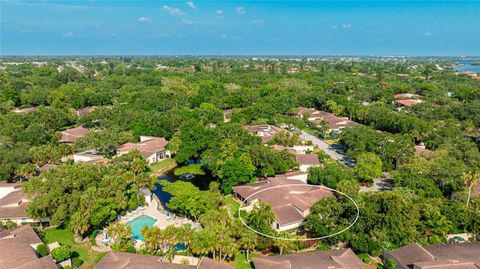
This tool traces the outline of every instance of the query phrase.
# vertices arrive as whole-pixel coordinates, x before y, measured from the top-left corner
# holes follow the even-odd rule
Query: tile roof
[[[353,121],[352,121],[345,117],[340,117],[328,112],[316,110],[315,109],[299,108],[299,113],[303,116],[304,113],[309,114],[309,118],[317,118],[319,119],[311,120],[312,123],[316,124],[320,124],[323,120],[327,122],[329,126],[329,129],[334,130],[335,130],[356,125],[358,125],[359,124]]]
[[[254,257],[253,262],[256,269],[363,269],[367,267],[358,259],[351,249],[342,249],[340,250],[336,250],[312,252],[306,253],[292,254],[276,256]]]
[[[294,148],[288,147],[287,147],[280,145],[275,144],[275,145],[272,146],[272,148],[274,151],[283,152],[281,151],[286,151],[292,154],[296,154],[297,152]]]
[[[234,192],[243,197],[246,198],[253,194],[255,194],[247,200],[251,203],[257,199],[270,204],[278,222],[283,225],[304,221],[303,213],[304,213],[319,200],[324,197],[333,196],[333,193],[327,189],[314,187],[308,185],[298,180],[279,178],[268,178],[270,179],[250,184],[234,187]],[[294,184],[299,186],[293,186],[279,187],[258,193],[255,193],[276,186],[289,185]]]
[[[215,261],[209,258],[203,257],[205,258],[202,258],[196,269],[233,269],[234,267],[227,264],[223,262]]]
[[[405,99],[401,100],[395,100],[394,102],[404,106],[409,107],[417,104],[418,102],[419,104],[419,100],[408,99]]]
[[[267,143],[271,141],[274,138],[275,134],[283,130],[282,128],[272,125],[264,124],[266,125],[249,125],[243,126],[244,129],[250,132],[254,132],[259,136],[261,137],[263,143]]]
[[[295,154],[296,162],[301,165],[320,165],[319,159],[317,155],[315,154]]]
[[[61,133],[61,137],[60,142],[69,143],[73,143],[78,139],[83,137],[89,133],[89,129],[86,128],[82,126],[78,126],[78,127],[68,129],[62,132]]]
[[[38,258],[32,246],[34,245],[43,243],[36,233],[30,225],[25,225],[9,231],[4,231],[0,233],[0,254],[0,268],[5,269],[57,269],[56,265],[51,256],[46,256],[42,258]]]
[[[29,200],[24,196],[23,190],[19,189],[8,194],[0,199],[0,219],[24,218],[28,217],[27,216],[26,211]]]
[[[86,116],[92,112],[98,107],[94,106],[89,106],[91,107],[87,107],[79,109],[76,111],[77,115],[77,116],[82,117]]]
[[[196,266],[191,265],[187,265],[175,264],[163,261],[163,257],[159,256],[151,256],[136,254],[120,252],[115,252],[111,251],[105,255],[92,269],[156,269],[196,269]]]
[[[480,268],[480,243],[474,243],[446,244],[423,247],[417,244],[408,245],[391,251],[386,254],[394,258],[403,268],[407,269],[414,265],[422,269],[426,268],[445,269],[451,268],[466,269],[477,269],[476,267]]]
[[[150,139],[135,143],[131,143],[131,142],[121,145],[117,150],[118,154],[122,154],[127,153],[134,149],[137,149],[143,157],[147,158],[156,153],[165,150],[165,146],[166,146],[168,142],[164,139],[166,138],[151,137]]]

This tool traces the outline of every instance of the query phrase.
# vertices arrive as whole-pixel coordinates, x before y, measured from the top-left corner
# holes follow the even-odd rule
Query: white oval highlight
[[[324,186],[307,184],[286,184],[284,185],[274,186],[256,192],[245,198],[243,202],[241,202],[239,207],[238,214],[239,218],[244,226],[245,226],[252,231],[260,235],[270,238],[280,240],[298,241],[302,241],[319,240],[329,238],[340,234],[350,229],[357,221],[359,217],[360,213],[359,206],[351,197],[346,194],[335,189],[329,188]],[[340,231],[332,234],[320,237],[312,238],[288,238],[278,237],[262,233],[254,229],[247,225],[241,216],[240,212],[242,207],[248,199],[255,195],[272,189],[286,187],[290,186],[303,187],[307,186],[326,189],[335,192],[344,196],[348,198],[355,205],[357,212],[354,220],[347,227]]]

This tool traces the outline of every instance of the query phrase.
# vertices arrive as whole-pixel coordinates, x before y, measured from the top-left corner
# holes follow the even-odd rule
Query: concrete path
[[[313,142],[311,143],[316,146],[327,154],[333,159],[335,160],[343,163],[350,167],[354,167],[353,166],[354,161],[350,158],[345,155],[338,152],[330,145],[326,143],[322,140],[314,135],[311,134],[304,131],[300,131],[299,137],[304,140]]]

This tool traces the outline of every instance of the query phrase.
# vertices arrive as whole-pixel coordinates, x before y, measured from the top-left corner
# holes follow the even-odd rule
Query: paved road
[[[300,138],[304,140],[310,141],[316,146],[322,150],[326,153],[333,159],[346,164],[348,165],[350,163],[352,167],[353,165],[353,160],[348,157],[347,156],[336,151],[335,150],[334,148],[317,137],[304,131],[300,131]]]

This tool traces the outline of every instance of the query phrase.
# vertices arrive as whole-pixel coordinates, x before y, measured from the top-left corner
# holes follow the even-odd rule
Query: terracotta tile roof
[[[415,265],[419,268],[425,268],[446,269],[450,268],[475,269],[480,268],[480,243],[445,244],[432,246],[422,247],[417,244],[413,244],[388,252],[387,255],[389,255],[393,258],[405,269],[407,269]]]
[[[315,154],[295,154],[296,162],[301,165],[320,165],[320,163],[317,155]]]
[[[197,266],[176,264],[162,261],[163,257],[159,256],[151,256],[136,254],[120,252],[113,252],[111,251],[102,258],[99,263],[96,264],[93,269],[155,269],[195,269]]]
[[[367,267],[358,259],[351,249],[342,249],[340,250],[336,250],[312,252],[306,253],[292,254],[276,256],[254,257],[253,262],[256,269],[363,269]]]
[[[41,240],[30,225],[25,225],[10,231],[4,231],[0,233],[0,268],[5,269],[55,269],[57,268],[51,256],[46,256],[39,259],[35,253],[32,245],[41,244]]]
[[[204,258],[206,257],[202,258],[196,269],[233,269],[234,267],[227,264],[223,262],[215,261],[209,258]]]
[[[137,149],[143,157],[147,158],[156,153],[165,150],[165,146],[166,146],[168,142],[163,138],[153,137],[149,139],[141,142],[133,143],[130,142],[122,145],[117,149],[117,153],[120,154],[124,154],[129,152],[134,149]]]
[[[89,133],[89,129],[86,128],[82,126],[78,126],[78,127],[73,128],[65,130],[66,131],[61,132],[61,137],[60,142],[69,143],[73,143],[78,139],[83,137]]]
[[[420,103],[416,100],[410,99],[406,99],[402,100],[395,100],[394,102],[404,106],[408,107],[418,104],[416,103]]]
[[[259,200],[268,203],[272,205],[272,209],[278,222],[283,225],[300,222],[304,220],[303,214],[319,200],[325,197],[333,196],[332,192],[326,189],[309,186],[301,181],[281,178],[270,178],[267,180],[246,185],[238,186],[234,187],[234,192],[244,198],[246,198],[255,193],[265,189],[277,186],[294,184],[299,186],[290,186],[274,188],[269,190],[258,193],[249,198],[247,202],[252,202],[258,199]]]

